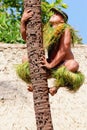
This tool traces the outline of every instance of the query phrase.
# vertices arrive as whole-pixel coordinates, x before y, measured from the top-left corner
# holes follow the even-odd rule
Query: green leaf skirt
[[[71,72],[68,70],[67,69],[65,66],[61,66],[57,69],[52,69],[51,72],[51,77],[56,79],[55,82],[54,86],[59,87],[65,87],[69,90],[75,92],[78,90],[83,83],[84,81],[84,76],[81,72],[77,72],[75,73]],[[29,63],[27,62],[23,62],[25,63],[19,64],[17,65],[16,68],[17,75],[24,81],[27,83],[31,83],[30,73],[29,68]]]

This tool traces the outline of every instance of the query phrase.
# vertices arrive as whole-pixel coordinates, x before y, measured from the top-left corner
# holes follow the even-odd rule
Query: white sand
[[[0,130],[36,130],[35,117],[33,105],[33,97],[32,93],[28,92],[26,83],[25,83],[18,78],[15,72],[14,65],[18,63],[21,63],[21,59],[24,54],[26,54],[26,50],[25,45],[14,45],[0,44]],[[54,130],[87,130],[87,47],[86,45],[84,46],[77,46],[73,49],[72,49],[77,60],[80,64],[80,69],[85,75],[86,79],[84,83],[81,87],[78,92],[73,94],[68,92],[65,88],[60,88],[55,96],[49,96],[50,100],[52,116]]]

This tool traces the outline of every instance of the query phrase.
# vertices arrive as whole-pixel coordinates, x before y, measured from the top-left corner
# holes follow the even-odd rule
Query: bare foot
[[[49,92],[53,97],[57,92],[58,88],[56,87],[51,87],[53,88],[49,88]]]
[[[56,87],[51,87],[53,88],[49,88],[49,92],[53,97],[57,92],[58,88]],[[28,89],[27,89],[29,92],[33,92],[33,89],[32,84],[29,84],[28,87]]]
[[[33,88],[31,84],[29,84],[27,90],[31,92],[33,92]]]

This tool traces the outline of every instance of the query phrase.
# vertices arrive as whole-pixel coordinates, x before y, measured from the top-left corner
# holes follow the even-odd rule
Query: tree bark
[[[50,107],[49,100],[48,88],[47,81],[46,70],[40,67],[41,63],[41,58],[44,54],[42,42],[42,28],[41,11],[41,1],[39,0],[24,0],[24,8],[27,9],[31,9],[33,12],[33,17],[28,21],[27,26],[26,35],[27,33],[27,41],[26,39],[27,44],[28,58],[29,58],[30,72],[31,80],[33,87],[33,91],[34,105],[36,120],[37,130],[53,130],[53,126],[52,123]]]

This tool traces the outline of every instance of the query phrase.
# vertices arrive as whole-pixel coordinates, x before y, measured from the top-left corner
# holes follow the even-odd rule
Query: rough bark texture
[[[47,82],[46,71],[42,68],[39,66],[41,65],[40,61],[42,56],[44,55],[42,43],[42,37],[41,20],[41,6],[40,8],[41,3],[40,0],[24,0],[24,8],[27,9],[27,8],[32,10],[33,12],[33,16],[29,21],[27,25],[27,46],[28,54],[30,65],[30,72],[31,80],[33,85],[33,89],[34,105],[36,118],[37,130],[53,130],[52,122],[51,117],[50,107],[49,100],[48,89]]]

